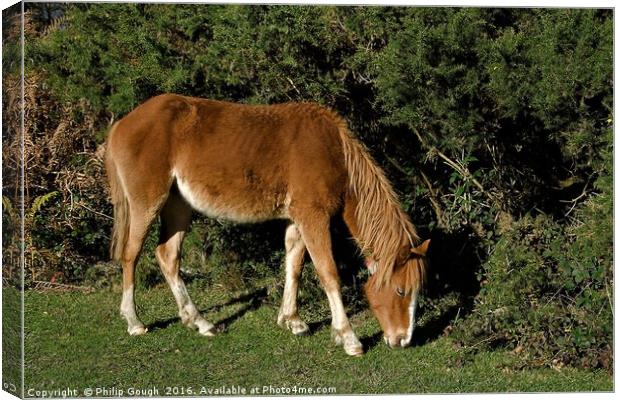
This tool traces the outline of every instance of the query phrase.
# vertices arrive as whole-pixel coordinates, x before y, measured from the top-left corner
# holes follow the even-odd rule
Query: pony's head
[[[407,246],[396,258],[391,276],[388,282],[378,282],[379,277],[375,273],[376,263],[372,261],[366,261],[371,275],[365,285],[364,290],[372,311],[382,327],[385,342],[391,347],[404,347],[410,344],[415,321],[415,309],[417,305],[417,296],[423,282],[426,266],[426,255],[430,240],[426,240],[421,244],[412,248]]]

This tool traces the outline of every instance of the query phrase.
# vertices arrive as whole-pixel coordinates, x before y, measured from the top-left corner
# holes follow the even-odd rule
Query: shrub
[[[483,268],[481,290],[476,300],[474,314],[459,327],[457,334],[466,344],[485,343],[487,347],[501,345],[514,349],[529,361],[556,366],[569,365],[612,369],[612,329],[613,323],[612,304],[613,272],[612,207],[613,189],[611,182],[612,159],[610,145],[606,151],[604,168],[595,184],[598,193],[590,194],[589,199],[576,210],[571,224],[563,227],[547,215],[527,216],[519,220],[503,234]],[[610,144],[611,130],[606,135]]]

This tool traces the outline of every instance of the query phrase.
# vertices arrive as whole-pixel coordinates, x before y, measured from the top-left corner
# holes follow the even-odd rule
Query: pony
[[[106,143],[105,164],[114,211],[114,220],[110,249],[111,258],[122,264],[123,288],[120,312],[127,322],[129,335],[142,335],[148,331],[136,313],[134,298],[134,273],[149,227],[159,215],[161,223],[156,258],[177,302],[181,322],[207,336],[214,336],[215,326],[202,316],[191,299],[179,272],[183,238],[190,225],[193,209],[213,218],[249,223],[285,218],[291,222],[285,233],[285,286],[277,323],[297,335],[307,332],[308,327],[298,314],[297,295],[305,252],[309,253],[330,305],[332,337],[350,355],[360,355],[364,351],[346,315],[341,295],[339,277],[333,256],[329,226],[331,218],[340,213],[364,256],[371,275],[364,288],[369,304],[383,331],[385,341],[392,347],[405,347],[411,342],[419,293],[424,280],[429,241],[422,242],[383,172],[373,160],[366,149],[350,132],[344,119],[328,108],[312,103],[290,103],[270,105],[248,105],[164,93],[148,100],[111,126]]]

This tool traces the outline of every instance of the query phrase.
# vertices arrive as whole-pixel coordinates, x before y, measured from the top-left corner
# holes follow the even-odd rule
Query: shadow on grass
[[[331,316],[318,321],[315,321],[307,323],[309,330],[309,335],[313,335],[324,328],[330,325],[331,323]]]
[[[437,339],[445,333],[446,329],[459,313],[463,308],[459,306],[453,306],[444,311],[441,316],[438,317],[429,321],[423,325],[415,328],[412,339],[411,346],[421,346]]]
[[[381,344],[383,335],[383,332],[380,330],[375,333],[369,336],[362,337],[359,339],[364,349],[364,352],[368,352],[371,349]]]
[[[215,323],[217,332],[225,331],[227,326],[240,318],[249,311],[257,309],[267,298],[268,294],[268,287],[261,287],[249,293],[247,293],[231,299],[221,304],[217,304],[199,311],[202,313],[206,313],[210,311],[218,311],[227,306],[247,302],[244,306],[229,316]],[[148,326],[149,331],[153,331],[166,328],[172,324],[181,321],[178,316],[167,319],[156,321]]]

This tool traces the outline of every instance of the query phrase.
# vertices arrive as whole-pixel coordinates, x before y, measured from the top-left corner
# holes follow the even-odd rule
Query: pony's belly
[[[276,191],[261,191],[248,187],[237,188],[225,187],[219,187],[215,189],[207,185],[194,184],[177,176],[176,182],[181,195],[194,209],[211,218],[222,219],[244,223],[250,223],[282,218],[288,218],[288,196],[284,193],[280,193]]]

